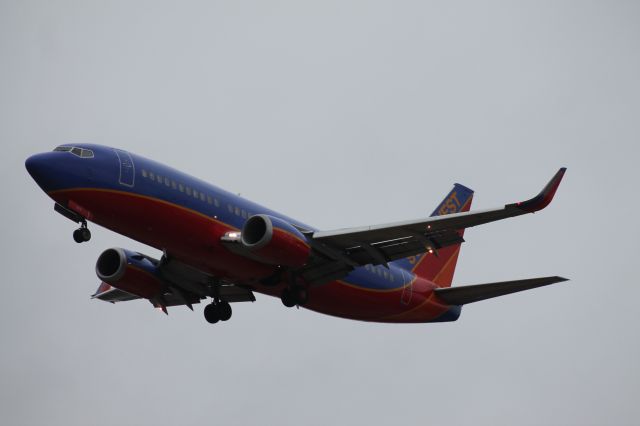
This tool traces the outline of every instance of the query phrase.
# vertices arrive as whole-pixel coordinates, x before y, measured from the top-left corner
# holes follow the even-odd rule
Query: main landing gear
[[[212,303],[204,307],[204,316],[207,322],[213,324],[219,321],[226,321],[230,319],[232,315],[232,308],[228,302],[220,301],[212,301]]]
[[[91,238],[91,233],[87,226],[87,224],[86,220],[82,219],[81,223],[81,227],[77,229],[73,232],[73,238],[76,243],[80,243],[89,241]]]
[[[304,306],[308,301],[308,291],[305,287],[295,286],[294,287],[286,288],[282,291],[281,300],[284,306],[288,307],[299,306]]]

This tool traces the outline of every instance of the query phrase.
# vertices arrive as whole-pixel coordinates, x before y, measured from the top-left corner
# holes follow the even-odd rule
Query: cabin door
[[[132,157],[128,152],[120,150],[114,150],[117,156],[119,161],[119,183],[122,185],[132,187],[134,186],[135,174],[135,168]]]

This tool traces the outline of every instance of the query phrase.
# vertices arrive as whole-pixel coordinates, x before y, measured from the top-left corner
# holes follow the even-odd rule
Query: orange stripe
[[[121,195],[123,194],[129,196],[154,201],[169,206],[194,214],[207,219],[211,221],[228,227],[232,230],[239,231],[239,229],[231,225],[195,210],[157,198],[149,196],[137,194],[125,191],[105,189],[95,188],[74,188],[72,189],[65,189],[52,191],[47,194],[49,195],[77,191],[85,191],[89,192],[92,191],[97,192],[112,193]]]
[[[457,255],[462,247],[458,246],[458,248],[451,255],[447,261],[433,279],[432,282],[437,284],[437,281],[440,276],[451,263],[452,262],[457,259]]]
[[[391,289],[373,289],[365,287],[361,287],[357,285],[346,282],[342,280],[335,280],[336,283],[352,288],[359,290],[370,292],[379,293],[389,293],[397,291],[401,291],[413,285],[413,284],[417,279],[418,277],[414,275],[413,279],[409,281],[410,282],[402,286]]]
[[[434,293],[432,292],[428,298],[420,304],[417,306],[407,311],[397,314],[381,317],[380,319],[384,320],[391,319],[400,319],[414,312],[419,310],[429,303],[433,297]]]

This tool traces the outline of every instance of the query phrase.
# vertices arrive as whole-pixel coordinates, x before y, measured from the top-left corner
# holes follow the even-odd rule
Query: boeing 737
[[[50,152],[33,155],[26,160],[26,168],[38,185],[54,202],[54,210],[80,225],[72,236],[77,243],[89,241],[91,234],[87,225],[92,222],[162,251],[160,259],[121,248],[109,248],[98,257],[95,269],[100,284],[93,298],[113,303],[143,299],[167,313],[167,307],[183,305],[193,310],[193,304],[210,299],[204,310],[205,319],[211,323],[228,320],[232,314],[231,303],[255,301],[254,292],[279,297],[286,307],[298,306],[329,315],[357,320],[391,323],[417,323],[455,321],[466,304],[567,280],[559,276],[451,287],[465,228],[542,210],[550,203],[566,170],[561,168],[538,195],[531,199],[488,210],[470,211],[474,191],[457,183],[428,218],[356,228],[322,231],[159,163],[120,149],[88,144],[61,145]]]

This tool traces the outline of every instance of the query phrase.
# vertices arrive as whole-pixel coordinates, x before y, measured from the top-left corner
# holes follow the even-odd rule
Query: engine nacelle
[[[120,248],[111,248],[104,251],[99,257],[96,264],[96,273],[99,279],[108,284],[119,289],[144,298],[152,299],[161,294],[164,288],[164,281],[160,278],[156,264],[146,256]]]
[[[294,267],[301,267],[308,261],[311,249],[304,235],[289,223],[281,219],[271,216],[260,214],[249,218],[242,229],[241,239],[243,246],[259,258],[270,264]]]

